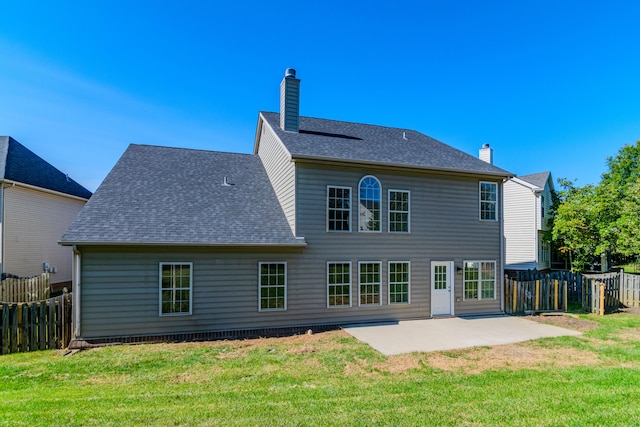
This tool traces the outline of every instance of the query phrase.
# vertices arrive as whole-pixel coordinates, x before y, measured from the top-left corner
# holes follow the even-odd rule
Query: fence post
[[[568,311],[568,284],[566,280],[564,281],[563,282],[564,300],[564,310],[565,312]]]
[[[601,282],[599,287],[600,291],[600,307],[599,314],[604,316],[605,312],[605,284]]]
[[[535,303],[535,310],[538,311],[539,309],[540,290],[540,280],[536,280]]]
[[[516,313],[517,311],[517,281],[515,280],[513,280],[513,300],[512,309],[513,307],[512,313]]]

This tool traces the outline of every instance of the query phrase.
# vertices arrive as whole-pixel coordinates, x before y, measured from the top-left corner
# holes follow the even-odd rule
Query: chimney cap
[[[296,70],[293,68],[287,68],[285,72],[285,78],[295,78],[296,76]]]
[[[483,149],[490,148],[490,144],[488,143],[484,143],[482,146]]]

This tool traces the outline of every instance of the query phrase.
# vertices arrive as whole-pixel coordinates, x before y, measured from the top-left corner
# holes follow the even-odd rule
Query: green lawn
[[[510,346],[385,357],[340,331],[279,339],[103,347],[64,357],[63,352],[49,351],[0,356],[0,425],[98,426],[143,425],[147,426],[238,425],[282,426],[295,425],[441,425],[526,425],[533,426],[640,425],[640,317],[616,313],[600,318],[588,314],[581,317],[599,322],[600,326],[580,336],[540,340]]]

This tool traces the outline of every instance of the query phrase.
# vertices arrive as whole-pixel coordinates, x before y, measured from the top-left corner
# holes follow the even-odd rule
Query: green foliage
[[[624,145],[616,156],[607,159],[608,171],[602,175],[601,182],[596,186],[575,187],[573,182],[566,179],[558,179],[561,189],[558,193],[559,203],[555,209],[551,237],[558,247],[572,258],[572,270],[581,272],[597,255],[608,254],[620,258],[640,255],[640,190],[640,140],[634,145]]]

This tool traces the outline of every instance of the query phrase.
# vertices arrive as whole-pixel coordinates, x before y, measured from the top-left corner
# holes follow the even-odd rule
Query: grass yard
[[[434,425],[514,425],[531,426],[640,425],[640,316],[614,314],[599,318],[592,314],[564,320],[564,325],[585,331],[582,336],[539,340],[513,345],[385,357],[341,331],[282,338],[235,341],[102,347],[67,356],[57,350],[0,356],[0,425],[13,426],[41,425],[54,426],[174,426],[215,425],[230,426],[349,425],[364,426],[387,425],[417,426]]]

